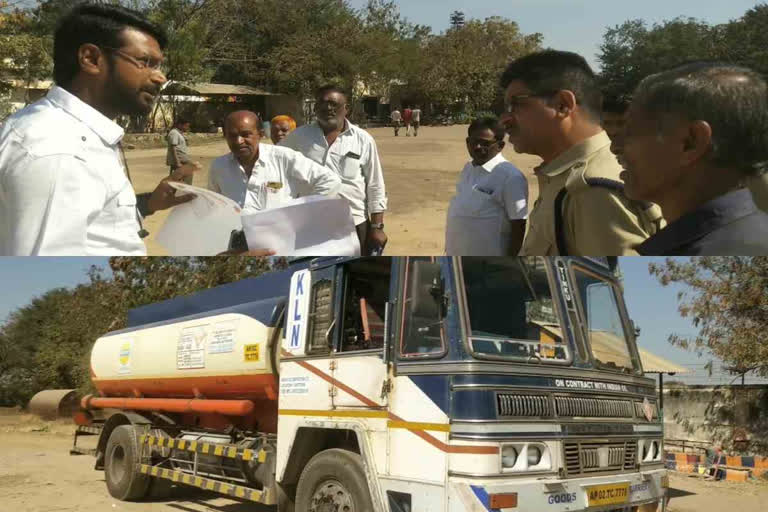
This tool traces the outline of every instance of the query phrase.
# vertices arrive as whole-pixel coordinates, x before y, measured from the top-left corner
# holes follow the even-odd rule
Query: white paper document
[[[168,250],[170,256],[213,256],[227,251],[232,230],[242,230],[241,209],[237,203],[222,195],[209,190],[177,182],[169,182],[171,186],[177,189],[179,195],[193,194],[197,196],[190,202],[174,207],[156,237],[156,241]]]
[[[360,256],[360,246],[348,203],[345,199],[322,196],[309,196],[286,202],[280,207],[242,216],[242,223],[246,238],[250,249],[272,249],[280,256]]]

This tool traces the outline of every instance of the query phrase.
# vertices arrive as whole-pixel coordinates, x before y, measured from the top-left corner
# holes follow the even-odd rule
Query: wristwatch
[[[370,228],[374,229],[383,230],[384,228],[384,224],[382,223],[371,223],[370,226]]]

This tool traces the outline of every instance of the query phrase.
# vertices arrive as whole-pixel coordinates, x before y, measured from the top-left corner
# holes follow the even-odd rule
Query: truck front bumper
[[[548,476],[526,478],[504,479],[449,477],[451,512],[540,512],[615,511],[661,512],[665,510],[668,481],[666,469],[654,469],[634,473],[562,480]]]

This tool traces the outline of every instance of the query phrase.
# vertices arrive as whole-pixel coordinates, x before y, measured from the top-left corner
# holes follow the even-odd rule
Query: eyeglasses
[[[117,48],[102,46],[101,48],[109,50],[135,65],[139,69],[149,69],[153,71],[165,74],[165,66],[164,61],[156,60],[149,56],[139,58],[132,56]]]
[[[550,91],[548,92],[536,93],[524,94],[513,96],[505,99],[505,112],[509,114],[515,113],[520,107],[525,104],[521,101],[531,98],[546,98],[552,96],[559,91]]]
[[[343,107],[347,104],[345,103],[340,103],[333,101],[325,101],[321,100],[316,102],[316,108],[325,107],[333,108],[334,109],[338,109]]]
[[[482,148],[488,149],[498,144],[503,141],[497,140],[489,141],[485,139],[481,139],[472,137],[467,137],[466,142],[472,147],[476,147],[478,146]]]

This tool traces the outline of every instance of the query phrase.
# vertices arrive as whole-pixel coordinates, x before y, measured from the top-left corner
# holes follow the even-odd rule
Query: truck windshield
[[[616,285],[604,278],[578,267],[574,267],[577,289],[589,338],[592,355],[597,365],[602,368],[623,371],[632,371],[636,369],[634,365],[627,336],[623,325],[621,312],[618,303]]]
[[[461,261],[467,304],[470,335],[470,344],[475,356],[482,358],[519,360],[529,362],[551,362],[566,363],[572,360],[568,345],[563,338],[561,324],[553,298],[544,258],[539,257],[501,258],[464,257]]]

